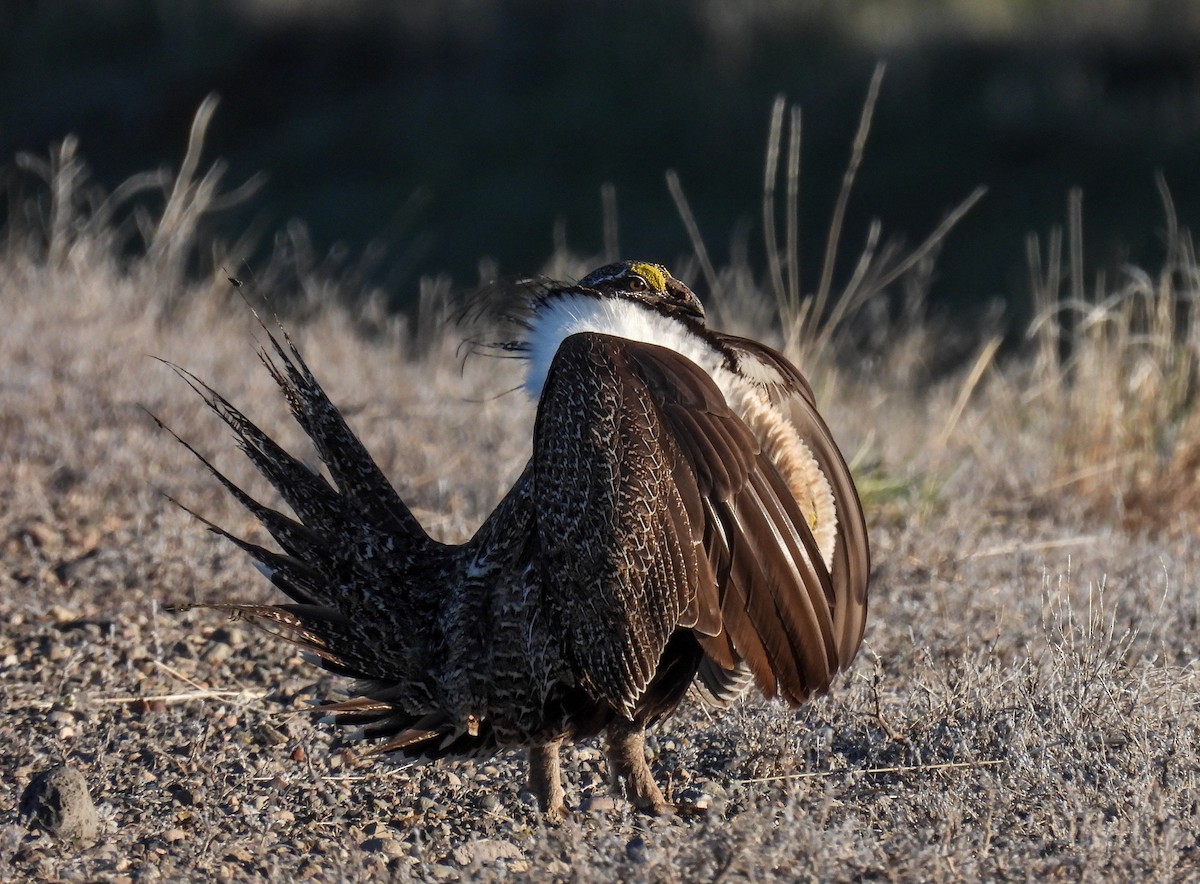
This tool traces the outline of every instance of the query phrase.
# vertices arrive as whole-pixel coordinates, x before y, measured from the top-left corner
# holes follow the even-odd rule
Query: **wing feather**
[[[849,469],[827,425],[817,410],[815,397],[808,382],[796,367],[775,351],[753,340],[729,335],[720,335],[721,344],[736,354],[740,364],[753,363],[767,368],[758,383],[790,421],[798,435],[807,445],[832,489],[837,515],[836,543],[830,573],[833,593],[834,631],[837,638],[839,670],[847,667],[857,653],[865,627],[870,566],[870,556],[864,513]]]
[[[627,342],[607,336],[586,334],[569,337],[556,353],[542,393],[535,431],[533,457],[536,527],[547,583],[553,588],[568,650],[575,659],[585,686],[623,713],[632,715],[634,705],[653,677],[666,642],[682,622],[699,620],[701,610],[695,591],[702,578],[711,581],[706,562],[690,541],[702,531],[689,514],[701,512],[694,472],[679,469],[682,459],[639,366],[628,358]],[[662,391],[668,386],[664,378],[652,377],[649,382]]]
[[[544,576],[561,620],[563,640],[586,689],[629,717],[655,674],[668,639],[679,629],[691,629],[708,659],[703,679],[718,693],[751,675],[763,693],[798,703],[826,689],[843,662],[842,637],[855,629],[854,615],[838,610],[850,584],[845,576],[831,578],[810,527],[787,484],[744,420],[732,408],[713,379],[698,365],[671,349],[596,333],[583,333],[566,338],[553,359],[539,404],[533,459],[537,532]],[[841,455],[817,442],[818,461],[838,464],[849,481]],[[817,420],[806,383],[795,394]],[[852,524],[846,534],[853,540],[858,537]],[[836,476],[830,482],[845,494]]]

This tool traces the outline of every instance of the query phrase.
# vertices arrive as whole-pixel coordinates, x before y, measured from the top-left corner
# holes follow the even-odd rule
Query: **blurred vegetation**
[[[800,216],[802,262],[815,269],[870,74],[879,58],[889,65],[841,244],[847,255],[857,254],[874,215],[915,242],[979,183],[991,188],[939,258],[932,299],[965,312],[982,310],[991,299],[1028,296],[1023,242],[1061,219],[1069,189],[1083,189],[1087,264],[1155,263],[1167,250],[1154,225],[1162,216],[1154,175],[1161,171],[1185,226],[1200,208],[1200,178],[1194,170],[1200,144],[1200,12],[1189,2],[989,2],[983,0],[683,2],[558,4],[547,0],[422,0],[401,4],[364,0],[91,0],[68,4],[22,0],[0,5],[0,165],[6,166],[3,213],[24,212],[27,177],[9,161],[21,150],[45,156],[47,144],[77,132],[96,179],[110,188],[148,166],[180,164],[179,147],[196,107],[211,90],[223,96],[208,136],[208,155],[229,161],[228,182],[268,173],[266,188],[245,207],[205,221],[227,239],[258,229],[265,249],[291,249],[302,260],[352,266],[404,305],[416,299],[419,276],[446,271],[470,285],[485,255],[505,274],[537,270],[558,245],[594,256],[604,248],[601,186],[613,184],[622,253],[672,262],[691,250],[662,176],[675,169],[716,263],[764,267],[760,202],[768,113],[779,92],[804,108]]]

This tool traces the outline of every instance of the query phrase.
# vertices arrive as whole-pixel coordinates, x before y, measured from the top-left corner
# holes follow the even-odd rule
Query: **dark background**
[[[12,161],[19,150],[45,155],[51,142],[76,132],[95,178],[109,188],[136,171],[179,163],[191,115],[209,91],[222,95],[205,156],[229,161],[229,185],[265,171],[268,183],[249,205],[222,215],[212,233],[231,237],[258,223],[265,251],[290,218],[304,220],[315,248],[353,264],[372,254],[368,272],[401,306],[412,302],[420,275],[447,271],[463,286],[476,283],[480,258],[494,258],[503,274],[536,271],[553,252],[556,225],[576,253],[599,254],[603,244],[600,186],[616,187],[622,254],[670,262],[691,251],[662,176],[676,169],[716,262],[723,264],[740,234],[756,267],[763,263],[760,217],[762,166],[771,100],[781,92],[804,108],[801,224],[807,288],[812,289],[829,216],[872,70],[881,58],[889,64],[865,162],[853,199],[844,251],[856,253],[872,216],[913,245],[976,185],[986,184],[990,193],[951,237],[938,263],[934,300],[966,316],[1001,295],[1020,313],[1028,288],[1023,240],[1063,221],[1068,189],[1084,188],[1085,245],[1092,268],[1160,260],[1164,222],[1154,174],[1163,172],[1185,225],[1200,211],[1200,4],[1181,2],[926,0],[814,2],[590,2],[439,0],[387,3],[364,0],[76,0],[0,0],[0,162],[9,193],[21,178]]]

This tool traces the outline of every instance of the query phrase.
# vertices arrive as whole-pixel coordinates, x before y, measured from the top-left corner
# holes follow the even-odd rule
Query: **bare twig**
[[[213,690],[203,689],[190,692],[167,694],[93,698],[92,702],[102,705],[120,705],[133,704],[141,702],[160,702],[169,704],[200,700],[227,698],[235,698],[249,701],[261,699],[269,695],[270,691],[230,690]]]
[[[850,160],[843,176],[841,188],[834,208],[822,263],[822,268],[813,313],[818,319],[822,314],[830,296],[837,250],[845,219],[848,202],[864,152],[886,65],[881,62],[876,67],[871,80],[852,147]]]
[[[1096,535],[1079,535],[1079,536],[1042,541],[1007,544],[985,548],[972,553],[967,557],[972,559],[989,557],[1010,555],[1018,553],[1044,551],[1065,548],[1099,542],[1102,538]]]
[[[790,311],[794,314],[799,304],[801,295],[801,272],[799,238],[799,200],[802,122],[801,108],[793,107],[790,114],[790,133],[787,163],[787,197],[786,208],[787,254],[788,280],[787,301]]]
[[[775,195],[780,147],[782,136],[783,115],[787,102],[783,95],[778,95],[775,100],[772,109],[768,133],[766,157],[764,162],[763,201],[763,224],[765,245],[768,268],[776,303],[782,305],[785,301],[785,292],[775,224]]]
[[[879,277],[873,286],[875,290],[883,289],[907,273],[924,259],[950,232],[987,192],[987,187],[982,185],[977,187],[960,203],[946,215],[938,226],[926,239],[903,260],[896,264],[891,270]]]
[[[673,170],[667,170],[666,177],[668,188],[687,231],[695,253],[714,299],[721,300],[721,287],[715,270],[708,253],[694,215],[687,201],[677,173]]]
[[[602,203],[605,257],[606,262],[614,262],[620,259],[618,213],[616,188],[611,182],[607,182],[601,186],[601,199]]]
[[[1084,283],[1082,217],[1082,189],[1073,187],[1068,196],[1068,225],[1071,289],[1072,297],[1078,302],[1084,302],[1086,297]]]
[[[206,691],[210,689],[207,688],[177,669],[159,660],[153,660],[154,665],[160,668],[176,679],[194,688],[199,691]]]
[[[944,448],[952,435],[974,391],[992,364],[1003,340],[1003,335],[994,335],[985,343],[963,383],[950,414],[936,440],[936,447]]]
[[[1002,759],[992,759],[979,761],[957,762],[924,765],[881,767],[877,768],[833,770],[806,772],[765,777],[735,780],[740,785],[814,778],[822,778],[843,775],[868,775],[933,771],[994,766],[1004,763]]]

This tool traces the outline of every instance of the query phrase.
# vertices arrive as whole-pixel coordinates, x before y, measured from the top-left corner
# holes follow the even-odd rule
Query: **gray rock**
[[[99,821],[83,773],[63,763],[36,776],[23,793],[20,802],[20,815],[29,827],[38,827],[58,838],[66,840],[95,841],[99,831]]]
[[[389,837],[374,837],[362,842],[359,846],[365,851],[375,853],[381,853],[389,857],[397,857],[403,855],[404,849],[402,844]]]
[[[647,861],[648,857],[648,848],[644,839],[640,836],[635,836],[626,844],[626,855],[633,861],[637,863],[643,863]]]
[[[517,846],[509,842],[495,839],[478,839],[462,845],[454,851],[453,855],[456,862],[464,866],[473,864],[485,867],[490,866],[501,860],[521,859],[523,855]]]
[[[233,655],[233,649],[228,643],[221,641],[212,641],[205,649],[202,653],[202,658],[206,663],[216,666],[229,660]]]
[[[701,814],[707,812],[713,804],[712,796],[700,788],[692,787],[683,791],[677,798],[680,813]]]
[[[614,811],[617,806],[616,800],[613,796],[606,794],[595,794],[585,798],[581,806],[581,810],[588,813],[608,813]]]

